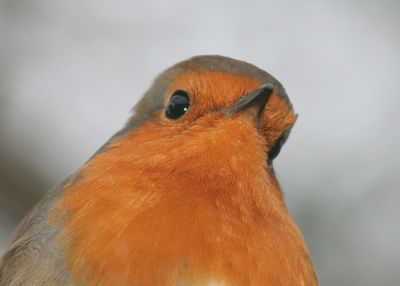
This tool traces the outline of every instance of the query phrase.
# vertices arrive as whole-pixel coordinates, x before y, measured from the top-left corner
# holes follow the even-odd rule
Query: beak
[[[270,97],[273,92],[273,84],[267,83],[258,88],[252,92],[243,96],[237,101],[233,104],[227,107],[222,110],[226,117],[231,117],[239,113],[245,113],[249,115],[254,118],[255,123],[257,130],[262,126],[263,118],[265,107]]]

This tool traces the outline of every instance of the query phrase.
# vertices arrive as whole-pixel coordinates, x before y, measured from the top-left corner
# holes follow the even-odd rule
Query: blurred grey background
[[[59,182],[80,166],[114,133],[123,126],[130,114],[130,109],[147,89],[157,74],[174,63],[198,54],[220,54],[250,62],[272,73],[284,84],[299,117],[291,136],[275,163],[287,203],[307,242],[322,285],[398,285],[400,278],[400,183],[399,162],[400,52],[400,1],[394,1],[217,1],[161,1],[157,2],[116,0],[112,1],[81,0],[57,1],[0,0],[0,253],[4,250],[17,223],[48,188]]]

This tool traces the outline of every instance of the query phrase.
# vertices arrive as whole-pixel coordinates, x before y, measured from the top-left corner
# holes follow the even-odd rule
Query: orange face
[[[253,91],[265,83],[253,79],[227,73],[208,71],[202,72],[190,72],[179,75],[171,86],[166,94],[165,101],[166,106],[170,97],[176,90],[184,90],[188,92],[191,97],[192,106],[185,116],[177,122],[172,121],[166,118],[163,111],[160,118],[167,124],[177,127],[186,128],[190,126],[202,126],[208,128],[213,126],[212,121],[223,117],[220,110],[236,102],[240,97]],[[288,133],[295,122],[297,117],[285,101],[278,97],[275,92],[267,103],[262,130],[267,142],[265,147],[269,150],[284,131]]]
[[[191,96],[191,106],[183,117],[176,121],[167,119],[164,108],[151,120],[145,123],[132,133],[127,134],[111,143],[106,151],[97,155],[82,168],[82,179],[68,186],[53,212],[51,223],[66,224],[61,244],[66,244],[66,259],[76,281],[84,281],[83,285],[186,285],[210,285],[206,283],[222,283],[217,285],[263,285],[267,282],[276,282],[282,274],[288,282],[298,279],[308,280],[301,275],[309,265],[300,261],[308,253],[297,229],[286,210],[277,181],[267,164],[267,153],[281,135],[289,131],[295,120],[292,110],[274,93],[269,100],[265,111],[263,128],[255,129],[253,118],[243,113],[228,118],[220,111],[237,101],[240,97],[260,87],[263,83],[245,77],[217,72],[206,71],[199,73],[185,73],[177,77],[165,95],[165,106],[175,90],[185,90]],[[299,262],[294,266],[287,265],[287,258]],[[65,221],[58,220],[60,213]]]

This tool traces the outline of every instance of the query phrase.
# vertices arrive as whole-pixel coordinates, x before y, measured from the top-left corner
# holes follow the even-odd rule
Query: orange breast
[[[212,129],[199,128],[196,132],[185,135],[179,128],[166,128],[158,121],[149,122],[135,132],[112,143],[107,151],[96,156],[82,168],[82,179],[71,186],[59,201],[58,208],[67,214],[63,241],[67,241],[66,258],[75,280],[85,285],[206,285],[316,285],[315,277],[303,239],[287,211],[281,195],[278,183],[267,167],[265,153],[266,140],[258,134],[248,119],[240,118],[218,120],[206,117],[202,120],[214,120]]]

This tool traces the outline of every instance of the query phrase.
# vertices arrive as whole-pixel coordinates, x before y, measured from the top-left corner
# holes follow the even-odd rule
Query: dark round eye
[[[184,115],[188,110],[190,107],[190,99],[189,95],[186,91],[182,90],[178,90],[174,92],[169,101],[168,105],[166,109],[166,116],[170,119],[174,120],[178,119]]]

